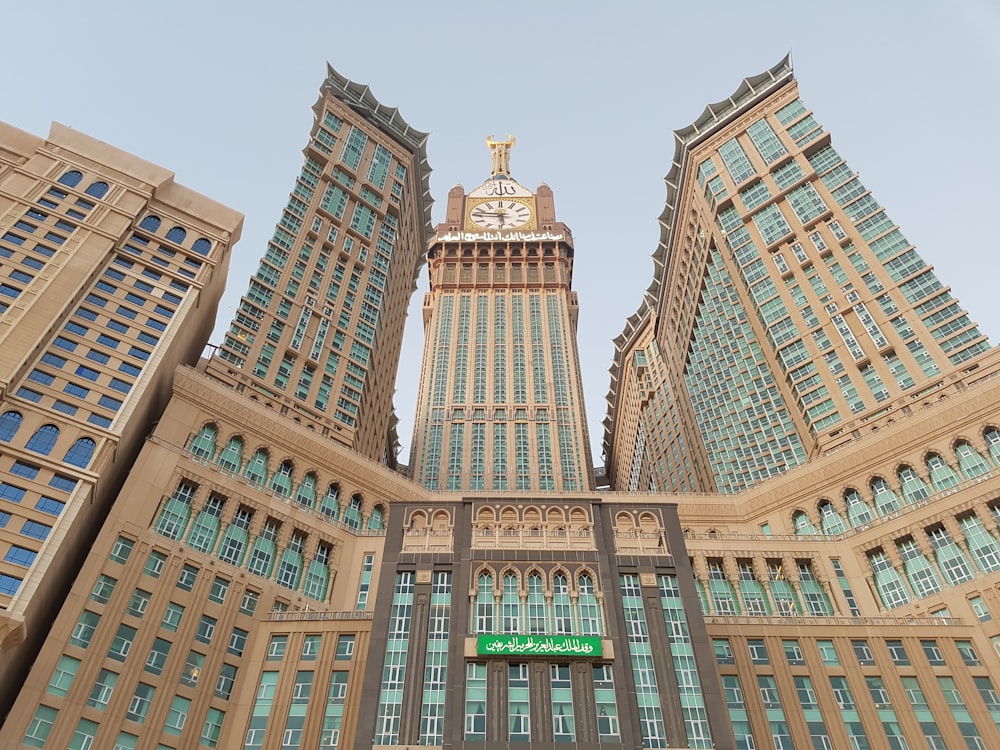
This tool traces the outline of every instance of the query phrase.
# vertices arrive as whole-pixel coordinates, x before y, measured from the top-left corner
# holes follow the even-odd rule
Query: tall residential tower
[[[887,419],[959,373],[989,347],[985,337],[832,144],[829,135],[799,97],[788,59],[763,74],[746,80],[731,98],[709,107],[694,124],[678,132],[674,164],[667,178],[668,194],[654,279],[642,307],[617,341],[604,446],[612,486],[617,489],[735,492],[848,442],[860,426]]]
[[[271,240],[218,352],[209,367],[209,373],[241,389],[253,389],[265,403],[366,456],[395,466],[398,449],[392,398],[408,302],[424,259],[425,241],[430,229],[429,169],[426,162],[425,134],[407,126],[396,110],[378,103],[367,86],[351,82],[329,67],[314,110],[315,118],[303,165]]]
[[[0,685],[19,685],[152,423],[166,405],[173,369],[180,363],[195,363],[208,338],[226,279],[232,245],[240,236],[243,216],[174,182],[174,173],[56,123],[45,139],[0,124],[0,548]],[[0,712],[7,710],[11,696],[0,693]]]

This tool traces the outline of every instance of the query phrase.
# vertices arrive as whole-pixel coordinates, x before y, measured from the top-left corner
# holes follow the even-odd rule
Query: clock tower
[[[410,465],[414,478],[429,489],[465,491],[583,491],[594,487],[576,339],[578,304],[572,288],[573,245],[570,230],[555,218],[552,190],[544,183],[534,192],[518,183],[510,174],[510,152],[516,140],[496,141],[491,135],[486,142],[493,158],[490,178],[467,194],[459,184],[449,192],[445,222],[437,226],[428,250],[429,291],[424,302],[425,346]]]

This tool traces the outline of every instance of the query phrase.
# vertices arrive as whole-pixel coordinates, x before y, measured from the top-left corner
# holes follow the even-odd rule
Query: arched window
[[[854,488],[850,488],[844,492],[844,500],[847,512],[848,522],[852,528],[868,523],[872,520],[873,516],[871,509],[858,492]]]
[[[960,441],[955,446],[955,453],[958,460],[959,468],[964,477],[970,479],[990,472],[990,467],[986,460],[966,441]]]
[[[86,194],[96,198],[102,198],[107,192],[109,188],[108,184],[102,181],[98,181],[91,184],[86,190]]]
[[[800,510],[793,514],[792,519],[796,535],[801,535],[818,534],[817,530],[807,514]]]
[[[941,583],[933,565],[929,562],[915,541],[910,535],[902,539],[895,541],[906,577],[914,593],[919,597],[927,596],[941,590]]]
[[[316,501],[316,485],[317,481],[314,473],[307,473],[304,477],[297,490],[295,496],[295,502],[304,507],[311,508],[315,507]]]
[[[603,634],[603,629],[600,608],[596,595],[593,580],[589,574],[581,574],[578,579],[578,585],[579,597],[578,602],[580,629],[583,635],[599,636]]]
[[[566,576],[560,573],[553,576],[553,598],[552,602],[553,614],[553,632],[557,634],[570,635],[573,631],[572,608],[570,600],[568,581]]]
[[[197,238],[192,245],[192,251],[201,255],[206,256],[211,249],[211,242],[205,238]]]
[[[839,534],[844,533],[847,529],[843,519],[829,500],[823,500],[818,505],[822,530],[826,534]]]
[[[332,483],[327,487],[329,488],[320,502],[319,510],[326,518],[332,521],[338,520],[340,514],[339,499],[340,489],[336,483]]]
[[[1000,465],[1000,430],[994,427],[991,427],[984,430],[983,437],[988,449],[989,454],[993,460],[995,464]]]
[[[82,179],[82,173],[74,169],[63,174],[58,181],[61,184],[71,187],[75,187]]]
[[[196,456],[210,460],[214,457],[216,446],[217,430],[214,424],[208,424],[203,426],[199,432],[192,440],[189,447],[190,452]]]
[[[86,467],[89,463],[93,455],[96,445],[94,440],[84,436],[76,441],[67,452],[63,461],[68,464],[80,467]]]
[[[305,534],[299,531],[293,531],[287,547],[282,554],[276,572],[275,579],[278,584],[292,590],[297,590],[301,581],[303,569],[303,554],[306,538]]]
[[[373,509],[368,521],[367,528],[370,530],[380,530],[384,529],[384,508],[380,505],[376,505]]]
[[[285,460],[279,466],[272,479],[270,489],[277,494],[281,496],[287,497],[291,495],[293,466],[291,461]]]
[[[306,573],[303,585],[303,593],[308,597],[318,601],[324,601],[328,590],[330,574],[329,570],[330,548],[328,544],[320,542],[317,546],[315,554]]]
[[[933,488],[937,491],[942,491],[958,485],[959,481],[958,477],[954,470],[945,462],[941,456],[935,453],[927,454],[925,462],[929,472]]]
[[[474,633],[492,634],[494,630],[494,611],[495,605],[493,579],[492,575],[488,573],[479,574],[475,610]]]
[[[186,231],[182,228],[178,226],[174,226],[167,232],[166,237],[167,240],[179,244],[183,243],[186,237]]]
[[[26,445],[26,449],[34,451],[43,455],[49,455],[59,436],[59,428],[52,424],[46,424],[39,428],[29,440]]]
[[[349,505],[344,513],[344,523],[348,528],[356,530],[361,527],[361,519],[362,501],[359,495],[355,494],[352,498]]]
[[[161,224],[161,220],[158,216],[152,215],[148,215],[141,221],[139,227],[151,233],[155,233],[159,228]]]
[[[520,601],[518,581],[517,576],[512,573],[506,573],[503,578],[503,590],[501,604],[501,633],[520,633]]]
[[[243,473],[244,477],[257,484],[265,484],[268,473],[269,455],[267,450],[263,448],[259,448],[247,464]]]
[[[224,470],[234,472],[239,470],[242,464],[243,447],[243,441],[239,436],[233,436],[228,442],[220,454],[218,460],[218,465]]]
[[[880,477],[876,477],[871,480],[870,487],[873,496],[876,512],[880,515],[886,515],[899,509],[900,505],[900,501],[898,496],[886,480]]]
[[[899,468],[897,472],[900,482],[904,500],[908,503],[914,503],[929,497],[929,491],[925,482],[916,472],[911,466],[904,465]]]
[[[18,412],[14,411],[8,411],[0,415],[0,441],[9,442],[16,434],[20,426],[23,419],[22,415]]]
[[[528,591],[526,604],[527,610],[527,634],[546,634],[546,608],[542,576],[535,571],[528,576]]]

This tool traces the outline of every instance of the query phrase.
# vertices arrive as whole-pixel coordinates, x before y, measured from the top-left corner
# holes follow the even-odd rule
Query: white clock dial
[[[532,218],[531,209],[522,202],[500,199],[481,203],[475,206],[470,213],[471,220],[479,226],[490,229],[513,229],[527,224]]]

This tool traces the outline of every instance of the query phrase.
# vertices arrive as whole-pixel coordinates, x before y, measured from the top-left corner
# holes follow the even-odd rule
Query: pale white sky
[[[1000,147],[994,142],[1000,120],[1000,5],[993,0],[841,0],[831,3],[773,1],[700,3],[621,1],[396,2],[179,0],[155,3],[54,0],[10,4],[3,10],[5,75],[0,82],[0,119],[42,136],[54,119],[174,171],[177,181],[247,214],[212,343],[220,341],[293,186],[327,61],[352,80],[368,84],[384,104],[397,107],[411,126],[431,133],[428,148],[435,223],[442,221],[446,191],[458,181],[470,189],[489,175],[486,134],[516,135],[511,174],[531,189],[545,180],[554,190],[557,215],[573,229],[576,249],[574,285],[580,296],[580,347],[594,459],[598,465],[612,344],[649,284],[676,130],[691,124],[706,106],[732,94],[742,79],[769,68],[791,50],[802,99],[833,137],[833,143],[994,343],[1000,339],[998,239],[988,225],[1000,206]],[[405,462],[408,457],[423,336],[418,310],[428,283],[423,273],[411,306],[396,399]]]

